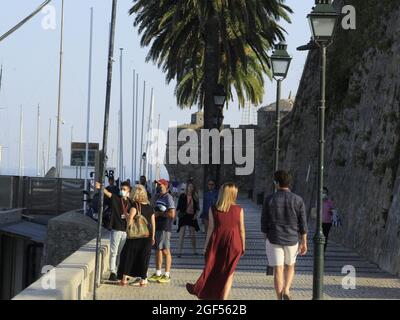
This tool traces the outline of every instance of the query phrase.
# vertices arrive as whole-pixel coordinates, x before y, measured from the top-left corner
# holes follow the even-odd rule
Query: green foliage
[[[141,45],[150,47],[147,60],[155,62],[166,74],[167,83],[175,79],[177,83],[175,91],[179,107],[189,107],[196,104],[202,105],[204,100],[205,58],[205,51],[207,46],[205,33],[207,23],[217,15],[218,27],[215,31],[219,35],[220,48],[214,48],[218,53],[215,58],[220,61],[219,82],[225,86],[229,99],[233,99],[232,87],[236,91],[241,107],[247,99],[254,104],[261,103],[264,92],[264,75],[271,77],[268,53],[274,43],[284,39],[284,29],[277,23],[281,18],[290,22],[289,15],[293,11],[284,4],[286,0],[214,0],[210,1],[200,0],[136,0],[129,14],[136,14],[134,23],[141,35]]]

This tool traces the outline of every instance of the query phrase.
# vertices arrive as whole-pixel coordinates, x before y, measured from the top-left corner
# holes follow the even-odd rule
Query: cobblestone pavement
[[[330,241],[326,255],[324,283],[324,299],[400,299],[400,280],[382,271],[374,265],[366,261],[353,252],[341,246]],[[234,282],[230,298],[234,300],[256,300],[275,299],[273,277],[265,275],[266,265],[265,251],[259,224],[261,208],[245,198],[238,203],[245,209],[246,237],[246,253],[242,258],[235,273]],[[185,239],[184,252],[181,258],[177,258],[178,234],[173,231],[172,242],[173,266],[171,274],[171,284],[149,284],[147,288],[127,287],[121,287],[117,285],[103,284],[98,290],[98,299],[109,300],[191,300],[196,298],[187,293],[184,285],[188,282],[194,283],[201,274],[204,263],[204,256],[196,256],[192,254],[190,239]],[[312,236],[309,236],[309,253],[304,257],[298,257],[297,270],[292,291],[293,299],[312,299],[312,255],[313,251]],[[342,285],[345,275],[341,273],[344,265],[354,266],[356,271],[356,289],[345,290]],[[197,235],[197,244],[199,253],[204,245],[205,235],[200,231]],[[150,276],[154,271],[154,256],[153,254],[149,272]]]

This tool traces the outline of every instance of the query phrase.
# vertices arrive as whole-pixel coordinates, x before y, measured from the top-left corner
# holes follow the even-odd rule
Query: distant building
[[[86,143],[78,142],[72,142],[71,145],[71,158],[70,165],[73,166],[85,166],[86,152]],[[97,143],[89,143],[88,147],[88,166],[93,167],[95,166],[96,162],[96,158],[98,157],[99,151],[99,144]]]
[[[183,145],[187,146],[189,142],[187,141],[179,141],[177,145],[178,150],[172,150],[172,146],[169,140],[167,142],[165,166],[168,172],[171,181],[175,178],[180,182],[185,182],[191,177],[198,187],[202,188],[203,184],[204,170],[204,165],[201,164],[201,138],[200,131],[204,126],[204,113],[199,111],[192,114],[190,123],[178,125],[177,128],[178,137],[181,131],[185,129],[190,129],[196,131],[199,145],[197,145],[199,151],[198,154],[198,164],[175,164],[170,162],[169,155],[170,152],[177,152]],[[240,176],[235,175],[236,164],[223,164],[220,168],[220,172],[221,182],[234,181],[239,187],[242,192],[249,192],[248,186],[252,186],[253,174]],[[235,129],[255,129],[256,125],[240,125],[239,128],[233,128],[228,124],[224,124],[223,128],[232,131]],[[221,145],[221,158],[223,162],[224,150],[228,150],[233,152],[233,143],[225,149],[225,142],[222,138]],[[246,140],[243,134],[243,149],[246,149]]]

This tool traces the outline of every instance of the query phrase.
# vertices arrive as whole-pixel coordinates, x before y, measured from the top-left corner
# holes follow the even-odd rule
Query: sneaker
[[[117,276],[115,273],[111,273],[108,280],[111,281],[115,282],[118,281]]]
[[[168,276],[164,275],[158,280],[158,283],[169,283],[171,280],[172,279]]]
[[[158,282],[162,277],[161,275],[159,276],[156,275],[158,274],[154,274],[147,280],[150,282]]]

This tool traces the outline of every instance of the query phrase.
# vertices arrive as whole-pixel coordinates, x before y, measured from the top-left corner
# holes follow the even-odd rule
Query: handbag
[[[132,223],[127,225],[127,238],[130,239],[135,239],[148,238],[150,235],[150,233],[147,219],[142,215],[141,214],[141,205],[138,203],[136,203],[137,212],[136,216],[133,219]]]

